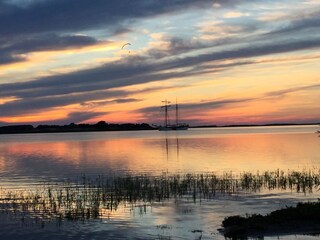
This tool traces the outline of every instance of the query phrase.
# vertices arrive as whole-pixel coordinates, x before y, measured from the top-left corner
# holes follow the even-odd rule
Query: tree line
[[[62,132],[78,132],[101,131],[117,131],[140,130],[151,130],[155,129],[155,128],[146,123],[127,123],[123,124],[107,123],[104,121],[100,121],[95,124],[91,124],[81,123],[79,124],[71,123],[67,125],[39,125],[35,127],[32,125],[14,125],[4,126],[0,127],[0,134],[23,133],[39,133]]]

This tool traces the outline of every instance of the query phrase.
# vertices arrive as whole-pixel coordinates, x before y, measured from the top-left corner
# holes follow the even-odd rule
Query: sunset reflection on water
[[[66,135],[56,135],[56,138],[49,134],[47,139],[43,135],[40,141],[30,141],[30,138],[37,138],[36,135],[22,135],[18,141],[5,141],[2,135],[0,142],[0,169],[11,177],[17,176],[35,179],[39,178],[43,179],[58,178],[70,178],[85,174],[104,174],[131,173],[135,174],[146,173],[159,174],[165,172],[175,173],[196,172],[211,172],[220,173],[228,171],[235,172],[273,170],[277,169],[290,170],[318,167],[320,163],[317,152],[320,144],[319,140],[311,127],[307,127],[299,132],[292,132],[281,129],[274,133],[254,132],[253,131],[230,134],[230,129],[225,129],[225,133],[221,133],[221,129],[192,129],[183,133],[150,131],[144,132],[131,132],[121,133],[117,136],[116,132],[87,133],[88,140],[78,132]]]
[[[137,175],[145,174],[152,175],[187,173],[195,174],[204,172],[219,175],[232,172],[235,176],[244,172],[261,173],[266,170],[274,171],[280,168],[285,173],[291,170],[307,171],[320,168],[319,150],[320,140],[315,132],[318,126],[298,126],[294,127],[221,128],[199,129],[177,132],[142,131],[126,132],[102,132],[46,134],[0,135],[0,172],[1,188],[3,192],[14,190],[29,192],[32,187],[43,188],[45,184],[62,182],[81,178],[85,176],[94,180],[97,176]],[[172,198],[161,201],[152,201],[122,202],[116,209],[100,208],[100,220],[94,221],[65,223],[68,234],[77,234],[80,228],[86,233],[108,236],[117,239],[123,239],[129,234],[138,239],[201,239],[225,239],[217,230],[225,217],[236,214],[255,213],[265,214],[282,207],[293,205],[299,201],[313,201],[319,197],[319,192],[298,193],[290,189],[267,189],[258,191],[218,195],[209,200],[205,199],[194,201],[189,195],[179,199]],[[32,228],[40,237],[50,235],[49,229]],[[9,221],[2,221],[2,227],[7,227],[11,231],[17,227]],[[53,233],[66,234],[66,230],[54,228]]]

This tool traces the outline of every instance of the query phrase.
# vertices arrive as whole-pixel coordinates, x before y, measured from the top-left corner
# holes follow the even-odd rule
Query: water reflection
[[[166,132],[164,132],[163,139],[165,143],[165,147],[166,157],[167,162],[170,161],[174,161],[179,162],[180,145],[179,144],[179,133],[178,135],[175,131],[174,133],[176,133],[173,135],[174,137]]]
[[[320,167],[319,151],[320,141],[315,132],[319,126],[275,127],[212,129],[193,129],[181,132],[165,132],[151,131],[47,134],[0,136],[0,178],[2,187],[12,189],[16,187],[27,189],[33,184],[42,184],[48,181],[58,182],[68,178],[73,179],[84,173],[88,176],[104,175],[109,176],[132,174],[148,174],[148,176],[158,176],[163,173],[172,174],[190,172],[194,174],[201,172],[222,174],[229,172],[236,174],[248,171],[255,173],[265,170],[306,170]],[[122,239],[130,235],[134,239],[178,238],[183,239],[193,239],[201,236],[197,229],[202,231],[202,239],[224,239],[216,231],[224,217],[235,214],[256,213],[266,213],[279,208],[292,205],[299,201],[315,200],[320,194],[315,191],[311,194],[295,193],[296,191],[278,189],[274,192],[259,192],[234,195],[226,195],[206,201],[198,201],[194,204],[184,199],[168,199],[162,202],[153,202],[151,207],[147,205],[147,214],[142,207],[133,208],[124,207],[112,212],[107,210],[102,213],[102,222],[89,221],[81,224],[66,222],[67,228],[49,232],[39,228],[16,231],[16,224],[7,225],[10,221],[2,221],[1,234],[5,239],[33,239],[36,235],[46,239],[68,239],[72,237],[91,239]]]
[[[319,139],[314,133],[296,132],[279,132],[272,134],[254,133],[229,134],[230,129],[227,130],[227,134],[217,134],[215,129],[200,130],[194,129],[187,132],[161,132],[151,131],[147,133],[138,133],[136,138],[134,131],[120,137],[115,137],[113,133],[90,133],[89,140],[85,140],[76,133],[66,136],[66,140],[62,140],[58,134],[56,140],[49,133],[47,141],[43,135],[43,141],[30,141],[31,136],[25,136],[27,140],[23,141],[23,135],[15,143],[10,135],[11,141],[0,141],[0,176],[7,178],[2,180],[12,181],[13,179],[28,180],[28,182],[44,180],[71,178],[82,173],[91,174],[137,173],[186,172],[218,172],[231,171],[238,172],[277,169],[298,169],[319,167],[320,163],[317,151],[320,145]]]

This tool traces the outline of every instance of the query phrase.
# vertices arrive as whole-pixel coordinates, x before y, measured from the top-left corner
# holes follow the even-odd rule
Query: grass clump
[[[144,209],[156,202],[162,202],[171,199],[185,199],[194,202],[194,203],[212,199],[222,195],[234,195],[243,192],[253,192],[269,190],[287,190],[307,194],[319,189],[320,183],[320,170],[315,169],[311,171],[290,171],[286,172],[278,170],[253,173],[249,172],[245,172],[237,175],[231,172],[228,172],[218,175],[214,173],[187,173],[173,174],[165,173],[158,175],[137,175],[105,176],[89,177],[84,175],[77,179],[69,182],[45,185],[41,188],[36,190],[27,189],[27,190],[0,189],[0,212],[10,212],[22,216],[27,216],[36,217],[42,219],[58,219],[79,220],[96,219],[101,217],[103,213],[108,212],[116,211],[120,204],[131,207],[140,206]]]
[[[271,212],[271,213],[264,216],[258,214],[248,215],[244,217],[240,216],[231,216],[224,219],[222,223],[223,229],[219,230],[224,234],[225,237],[233,239],[245,239],[249,237],[260,237],[273,235],[296,234],[300,233],[303,234],[315,234],[320,233],[320,199],[316,202],[299,203],[294,207],[289,207]]]

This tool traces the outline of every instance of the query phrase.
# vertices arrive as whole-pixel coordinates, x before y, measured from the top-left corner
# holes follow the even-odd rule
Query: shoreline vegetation
[[[111,124],[101,121],[95,124],[85,124],[83,123],[79,124],[71,123],[68,125],[38,125],[36,128],[32,125],[14,125],[4,126],[0,127],[0,134],[10,134],[31,133],[47,133],[70,132],[82,132],[105,131],[120,131],[143,130],[152,130],[157,129],[145,123],[137,124],[130,123],[122,124]]]
[[[233,239],[262,238],[266,236],[274,236],[298,234],[311,235],[320,235],[320,199],[316,202],[306,202],[304,203],[300,202],[294,207],[288,207],[274,211],[264,216],[258,214],[248,215],[244,217],[238,215],[225,218],[222,223],[223,229],[218,229],[226,238]]]
[[[12,189],[0,188],[0,214],[13,214],[15,218],[24,222],[28,219],[35,219],[42,223],[54,220],[61,222],[65,220],[80,220],[99,219],[122,206],[133,208],[139,207],[141,212],[146,212],[153,204],[173,200],[177,203],[181,201],[188,201],[192,203],[199,203],[225,196],[234,196],[254,192],[278,190],[307,194],[319,190],[320,184],[320,169],[299,171],[289,171],[285,172],[280,170],[257,173],[245,172],[237,175],[231,172],[218,175],[214,173],[182,174],[176,174],[164,173],[160,175],[134,175],[126,174],[118,176],[90,176],[82,175],[76,179],[58,183],[50,183],[34,187],[34,189]],[[241,217],[231,217],[230,220],[224,220],[227,228],[231,222],[244,221]]]
[[[99,123],[93,124],[80,123],[80,124],[71,123],[67,125],[38,125],[36,128],[32,125],[14,125],[0,126],[0,134],[11,134],[34,133],[48,133],[71,132],[84,132],[107,131],[123,131],[146,130],[155,130],[159,128],[150,125],[146,123],[127,123],[123,124],[107,123],[104,121],[100,121]],[[311,125],[319,125],[320,123],[303,123],[299,124],[295,123],[272,123],[270,124],[255,124],[233,125],[211,125],[191,126],[188,128],[213,128],[220,127],[218,128],[239,127],[251,127],[274,126],[288,126]]]

